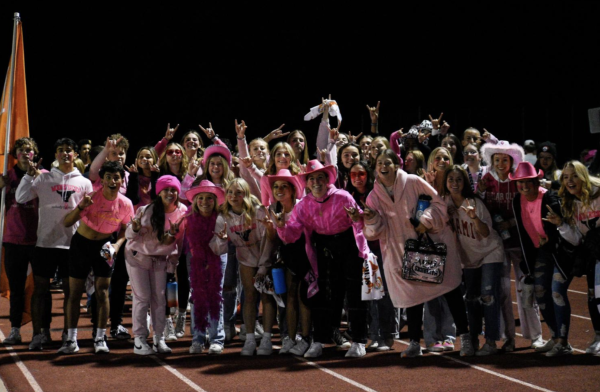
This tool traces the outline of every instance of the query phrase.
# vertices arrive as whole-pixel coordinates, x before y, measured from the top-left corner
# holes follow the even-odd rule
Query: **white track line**
[[[587,292],[583,292],[574,290],[568,289],[569,292],[577,293],[578,294],[587,295]],[[515,282],[516,283],[514,279],[511,279],[511,282]]]
[[[154,355],[150,356],[150,357],[172,374],[192,388],[194,390],[198,392],[208,392],[203,389],[181,373]]]
[[[573,317],[582,319],[591,321],[591,318],[590,318],[583,316],[572,314],[571,313],[571,317]],[[518,305],[518,303],[514,301],[513,300],[513,305]]]
[[[32,375],[27,368],[20,359],[17,353],[13,351],[12,346],[4,346],[9,353],[13,359],[15,363],[21,371],[29,383],[32,388],[35,392],[43,392],[43,390]],[[5,336],[0,329],[0,339],[4,342]]]
[[[451,360],[458,363],[489,374],[497,377],[502,378],[515,383],[537,390],[545,392],[555,392],[536,385],[511,377],[502,374],[482,367],[471,364],[447,355],[442,355],[441,353],[433,352],[431,353],[435,355],[440,355],[444,358]],[[409,343],[401,340],[394,340],[406,345],[409,345]]]
[[[324,371],[324,372],[344,381],[349,383],[354,386],[365,391],[376,392],[376,391],[370,388],[343,376],[338,374],[315,363],[301,357],[295,356],[295,358],[315,367],[320,370]],[[282,347],[273,344],[273,349],[279,349]]]

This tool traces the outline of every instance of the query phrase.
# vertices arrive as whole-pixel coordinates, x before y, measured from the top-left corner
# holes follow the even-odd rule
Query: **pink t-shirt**
[[[115,200],[107,200],[103,195],[102,191],[97,191],[92,198],[93,204],[80,212],[81,221],[94,230],[100,233],[109,234],[120,230],[121,226],[129,223],[134,214],[132,202],[126,197],[119,193]]]
[[[542,216],[542,198],[547,189],[539,186],[539,192],[537,198],[533,201],[528,201],[525,197],[521,196],[521,215],[525,229],[530,237],[535,247],[539,248],[540,237],[548,239],[543,227]]]

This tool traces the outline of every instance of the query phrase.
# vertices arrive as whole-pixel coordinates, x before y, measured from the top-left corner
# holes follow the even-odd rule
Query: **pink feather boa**
[[[203,217],[198,213],[193,213],[186,217],[186,242],[191,255],[189,276],[192,292],[191,297],[193,302],[195,329],[203,332],[209,326],[208,316],[215,320],[219,317],[221,304],[223,300],[221,293],[222,289],[221,283],[223,276],[220,256],[214,254],[210,248],[209,243],[213,235],[218,214],[215,212],[210,218]]]

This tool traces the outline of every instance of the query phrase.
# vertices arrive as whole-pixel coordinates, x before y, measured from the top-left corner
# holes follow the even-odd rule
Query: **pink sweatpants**
[[[167,275],[166,268],[167,262],[165,257],[158,258],[145,255],[138,252],[135,256],[129,249],[126,249],[125,256],[127,269],[129,276],[133,294],[132,318],[133,328],[133,333],[135,337],[148,337],[147,322],[147,316],[149,307],[155,336],[162,337],[166,322],[165,312],[166,300],[165,295]]]

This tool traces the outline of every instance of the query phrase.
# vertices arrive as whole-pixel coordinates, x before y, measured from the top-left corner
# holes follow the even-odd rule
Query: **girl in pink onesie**
[[[272,351],[271,334],[275,318],[275,302],[272,296],[262,293],[264,333],[260,345],[256,350],[256,342],[254,333],[256,317],[256,301],[258,292],[254,286],[254,281],[264,279],[271,262],[273,247],[273,241],[267,234],[267,229],[261,222],[265,222],[267,215],[266,210],[252,194],[246,181],[240,178],[235,178],[226,189],[226,200],[221,209],[215,228],[215,235],[210,242],[210,247],[217,256],[228,252],[228,239],[235,245],[237,257],[239,264],[239,272],[245,295],[243,310],[245,327],[247,332],[246,339],[241,355],[246,356],[253,356],[255,349],[258,355],[270,355]]]
[[[150,205],[139,208],[135,217],[127,228],[126,235],[127,240],[125,257],[134,298],[132,313],[134,338],[134,354],[145,355],[152,354],[152,352],[168,353],[172,350],[166,345],[164,336],[166,300],[165,296],[167,272],[173,273],[177,264],[182,247],[183,232],[179,230],[179,226],[187,210],[186,206],[179,202],[180,183],[174,176],[166,175],[158,179],[156,186],[156,192],[158,196]],[[148,331],[147,326],[147,315],[149,306],[151,310],[152,323],[154,331],[154,344],[153,351],[147,344]]]

